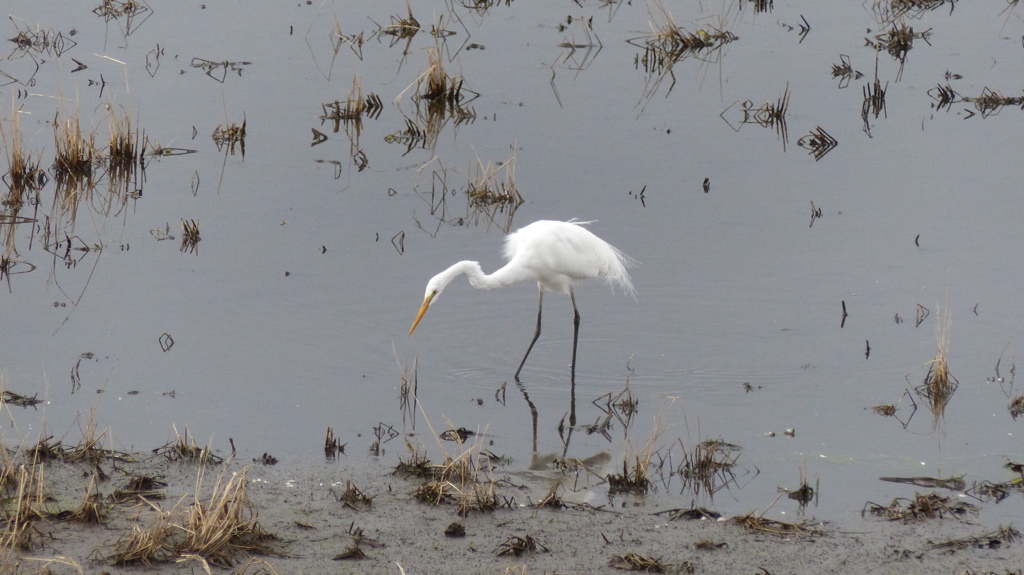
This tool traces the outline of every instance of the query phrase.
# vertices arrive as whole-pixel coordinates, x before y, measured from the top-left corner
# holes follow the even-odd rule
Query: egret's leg
[[[543,289],[539,290],[538,309],[536,330],[533,338],[527,349],[525,354],[514,376],[515,382],[520,382],[519,376],[522,369],[528,356],[541,333],[542,306],[543,300]]]
[[[577,351],[578,334],[580,321],[580,315],[577,309],[573,290],[570,286],[569,293],[574,309],[574,331],[572,355],[571,370],[571,382],[575,384],[575,371]]]

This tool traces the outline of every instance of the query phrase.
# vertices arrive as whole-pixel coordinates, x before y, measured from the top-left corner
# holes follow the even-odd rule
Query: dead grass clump
[[[935,359],[929,364],[929,368],[922,384],[914,389],[918,395],[926,399],[931,410],[938,419],[944,415],[944,410],[958,387],[958,380],[950,374],[945,353],[940,349],[936,354]]]
[[[981,114],[983,118],[995,115],[1001,108],[1009,106],[1019,107],[1024,109],[1024,95],[1018,96],[1004,96],[995,90],[985,87],[982,91],[981,95],[977,97],[963,97],[962,101],[973,103],[975,107]]]
[[[515,500],[498,495],[495,481],[489,467],[485,469],[479,469],[472,459],[477,447],[473,447],[456,458],[448,457],[444,465],[430,468],[434,478],[418,487],[413,496],[420,501],[436,505],[444,504],[456,506],[459,515],[468,516],[471,511],[493,511],[502,507],[512,508]]]
[[[940,84],[928,91],[928,95],[932,97],[936,101],[935,106],[936,110],[941,111],[944,109],[951,110],[951,106],[959,100],[959,96],[955,90],[948,84],[944,86]]]
[[[134,524],[129,532],[117,541],[113,557],[113,563],[118,566],[140,564],[144,566],[150,566],[155,563],[170,561],[174,556],[174,546],[172,537],[176,530],[171,522],[171,513],[161,511],[155,508],[158,513],[157,517],[148,529],[142,529],[138,524]]]
[[[926,404],[932,412],[934,417],[934,425],[938,425],[943,418],[945,409],[958,387],[959,382],[950,372],[947,360],[949,343],[950,321],[947,312],[937,324],[937,349],[935,357],[928,365],[928,369],[922,383],[914,388],[915,393],[926,400]]]
[[[455,503],[458,499],[459,491],[454,484],[446,481],[431,481],[421,485],[414,491],[414,498],[420,501],[434,505],[449,504]]]
[[[407,0],[407,17],[392,16],[390,25],[380,27],[378,31],[379,35],[391,36],[396,39],[411,39],[422,29],[420,24],[412,13],[411,6]]]
[[[809,528],[805,525],[774,520],[764,518],[764,514],[774,505],[774,501],[764,512],[758,513],[759,509],[755,509],[743,516],[734,516],[730,521],[751,530],[770,534],[788,536],[801,536],[815,533],[815,530]]]
[[[159,448],[153,450],[153,453],[163,456],[171,461],[188,461],[203,464],[211,463],[216,464],[223,462],[223,458],[212,453],[209,447],[199,447],[196,443],[194,438],[186,426],[184,436],[178,433],[175,426],[176,439],[173,441]]]
[[[26,457],[30,460],[40,462],[63,459],[67,451],[60,440],[56,440],[51,436],[43,438],[41,437],[34,446],[26,450]]]
[[[432,464],[426,456],[425,452],[418,451],[414,451],[407,460],[399,458],[399,462],[392,473],[406,478],[412,477],[425,478],[433,478],[438,468]]]
[[[18,472],[17,486],[12,505],[4,506],[3,511],[4,526],[0,534],[0,550],[28,551],[36,547],[32,537],[40,532],[34,525],[35,521],[49,515],[45,508],[46,496],[44,485],[44,467],[40,465],[21,465]]]
[[[662,563],[660,558],[640,555],[632,552],[621,556],[612,556],[609,561],[609,565],[614,568],[631,571],[641,571],[651,573],[664,573],[667,567]]]
[[[863,95],[861,116],[866,125],[869,114],[876,119],[883,114],[887,115],[886,108],[886,94],[888,86],[888,81],[883,87],[877,75],[872,84],[867,84],[862,88]]]
[[[556,481],[552,485],[547,494],[541,501],[536,504],[536,507],[541,508],[563,509],[567,506],[558,494],[559,490],[563,489],[561,481]]]
[[[519,557],[528,553],[534,553],[538,551],[545,552],[551,551],[547,547],[535,539],[530,534],[526,533],[523,537],[515,536],[511,536],[504,542],[498,546],[495,552],[498,556],[510,556]]]
[[[429,68],[416,80],[417,90],[414,99],[427,102],[431,107],[427,114],[436,115],[447,109],[456,109],[480,95],[465,86],[465,81],[463,77],[450,75],[445,69],[439,46],[435,45],[427,50]],[[401,99],[401,94],[395,100]]]
[[[919,17],[924,12],[935,10],[947,4],[952,8],[956,0],[876,0],[882,2],[888,2],[893,15],[898,16],[909,14],[913,17]]]
[[[72,511],[67,515],[67,519],[71,521],[83,523],[99,524],[106,518],[107,510],[103,502],[103,495],[97,491],[97,475],[93,474],[90,482],[88,486],[82,503],[79,508]]]
[[[219,125],[213,132],[212,137],[219,152],[225,147],[233,156],[237,146],[243,158],[245,154],[246,119],[244,119],[241,125],[233,123],[228,126]]]
[[[130,115],[120,116],[112,110],[109,122],[109,139],[107,155],[108,175],[113,183],[124,183],[137,167],[141,166],[144,156],[140,152],[138,129],[133,130]]]
[[[838,145],[838,141],[836,140],[821,127],[819,125],[807,135],[800,138],[796,144],[805,149],[818,161],[831,151]]]
[[[916,493],[914,499],[896,498],[887,506],[883,506],[870,502],[866,504],[862,514],[867,513],[893,521],[909,522],[930,519],[941,519],[947,516],[954,517],[965,515],[969,513],[978,514],[978,506],[942,496],[935,492],[924,494]]]
[[[484,480],[477,480],[465,485],[461,491],[461,495],[457,503],[457,511],[460,516],[467,517],[471,511],[480,511],[489,512],[504,507],[511,509],[515,499],[505,498],[498,495],[493,477],[488,474]]]
[[[340,443],[340,439],[335,438],[331,427],[328,427],[327,430],[324,450],[326,459],[333,460],[339,453],[344,455],[345,444]]]
[[[202,482],[203,471],[200,472],[194,501],[187,511],[185,525],[178,526],[185,534],[184,540],[176,546],[176,552],[180,555],[197,555],[217,566],[228,567],[232,565],[234,556],[238,551],[260,554],[273,553],[262,542],[271,536],[260,527],[256,510],[246,495],[247,467],[225,479],[224,473],[218,479],[207,502],[202,501],[198,495]]]
[[[783,143],[784,151],[788,141],[788,133],[787,116],[791,94],[788,90],[788,82],[781,96],[774,102],[766,102],[755,109],[751,101],[745,101],[742,106],[743,117],[742,124],[754,123],[766,128],[773,128]]]
[[[900,81],[908,53],[912,49],[915,38],[930,44],[927,40],[931,34],[931,29],[916,33],[912,27],[908,27],[902,22],[893,22],[892,27],[889,31],[875,36],[873,42],[870,38],[865,40],[866,45],[878,51],[885,51],[895,60],[899,62],[899,69],[896,76],[896,82]]]
[[[166,498],[166,493],[162,490],[168,485],[162,479],[148,476],[132,476],[124,489],[116,490],[107,498],[111,503],[123,503],[131,501],[148,500],[160,500]]]
[[[1012,399],[1008,407],[1008,409],[1013,419],[1016,420],[1019,416],[1024,415],[1024,395],[1020,395]]]
[[[347,480],[345,489],[338,498],[345,506],[357,511],[368,509],[372,504],[373,497],[365,494],[354,484]]]
[[[383,105],[378,95],[372,93],[366,96],[363,95],[362,86],[358,75],[353,75],[353,85],[348,97],[342,102],[337,100],[333,102],[322,104],[323,113],[320,117],[321,122],[333,121],[333,130],[336,134],[344,121],[347,130],[349,125],[353,126],[357,136],[361,128],[361,120],[363,116],[373,119],[378,118],[383,109]]]
[[[688,452],[685,448],[683,461],[676,470],[683,483],[683,491],[689,490],[696,496],[702,492],[707,493],[712,499],[717,492],[735,482],[736,478],[732,470],[737,463],[741,451],[740,447],[721,440],[705,440]]]
[[[44,400],[38,398],[36,393],[31,396],[23,395],[7,390],[2,390],[0,393],[0,401],[6,404],[10,404],[22,407],[29,407],[37,405],[43,402]]]
[[[627,461],[623,461],[622,474],[609,474],[606,478],[609,484],[609,496],[622,493],[645,494],[653,485],[647,475],[647,471],[650,461],[649,459],[645,460],[638,455],[633,466],[629,468]]]
[[[358,544],[354,544],[352,547],[333,557],[333,560],[363,560],[368,559],[367,555],[362,550]]]
[[[721,514],[703,507],[692,506],[691,508],[685,509],[673,509],[664,511],[656,512],[655,515],[667,515],[669,520],[718,520],[721,516]]]
[[[854,69],[848,55],[840,54],[840,64],[833,64],[832,69],[832,77],[840,79],[839,87],[842,89],[847,87],[850,81],[854,79],[858,80],[863,77],[863,73]]]
[[[90,462],[98,465],[101,460],[108,459],[114,459],[122,461],[131,461],[132,457],[128,454],[101,447],[101,440],[109,434],[109,428],[99,433],[95,420],[95,408],[90,408],[88,419],[81,430],[81,440],[72,447],[63,450],[62,459],[75,462]],[[101,474],[100,480],[105,479]]]
[[[736,35],[731,32],[710,27],[699,28],[694,32],[687,31],[676,23],[666,8],[659,2],[655,4],[660,14],[661,23],[655,23],[652,17],[650,22],[651,34],[627,40],[629,44],[646,49],[642,60],[648,72],[670,69],[672,65],[685,57],[703,52],[710,52],[738,39]]]
[[[515,183],[515,156],[507,162],[491,163],[484,164],[478,159],[474,176],[470,178],[466,191],[471,208],[483,208],[498,205],[513,205],[517,207],[524,201],[517,189]]]
[[[1010,526],[1004,527],[1000,526],[997,530],[980,535],[951,539],[939,542],[929,542],[933,549],[941,549],[954,550],[970,548],[970,547],[996,549],[1013,542],[1021,538],[1021,533]]]
[[[9,189],[9,194],[3,199],[3,204],[12,208],[11,212],[15,214],[19,211],[24,200],[25,192],[37,190],[45,183],[45,173],[39,169],[39,160],[24,151],[23,139],[20,129],[20,114],[17,110],[12,112],[10,135],[8,139],[8,132],[0,127],[0,136],[2,136],[7,155],[9,169],[5,179]]]
[[[197,253],[198,243],[201,239],[197,220],[188,220],[182,219],[181,222],[182,231],[180,253]]]
[[[77,114],[74,118],[59,126],[55,125],[55,161],[53,169],[59,187],[68,184],[74,187],[91,178],[93,162],[97,154],[94,137],[91,133],[88,138],[83,136]]]
[[[628,455],[623,459],[622,474],[609,474],[606,478],[609,484],[609,496],[621,493],[644,494],[655,486],[648,474],[653,459],[658,452],[657,443],[663,430],[660,421],[656,421],[654,428],[641,449],[632,455]],[[632,444],[627,441],[626,445],[628,450],[632,452]],[[628,466],[631,458],[632,462],[632,467]]]

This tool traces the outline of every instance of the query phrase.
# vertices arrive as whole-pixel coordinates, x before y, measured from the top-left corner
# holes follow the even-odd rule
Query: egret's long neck
[[[445,285],[464,273],[473,288],[488,290],[502,287],[530,278],[514,272],[517,270],[507,265],[491,274],[485,274],[477,261],[460,261],[438,275],[445,277]]]

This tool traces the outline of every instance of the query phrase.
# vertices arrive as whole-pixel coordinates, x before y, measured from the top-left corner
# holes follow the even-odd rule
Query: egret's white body
[[[505,240],[504,256],[508,263],[490,275],[484,273],[477,261],[460,261],[429,280],[422,305],[409,333],[411,335],[427,310],[439,297],[444,288],[460,275],[466,275],[471,285],[478,289],[493,289],[528,280],[536,281],[539,289],[538,316],[535,334],[515,374],[515,379],[519,382],[519,374],[540,333],[544,290],[561,292],[570,296],[574,310],[574,332],[572,366],[572,375],[574,380],[579,321],[579,313],[576,307],[573,286],[579,280],[598,277],[620,287],[630,296],[635,293],[627,268],[633,263],[630,258],[582,226],[590,222],[570,221],[566,222],[542,220],[528,225],[509,235]]]

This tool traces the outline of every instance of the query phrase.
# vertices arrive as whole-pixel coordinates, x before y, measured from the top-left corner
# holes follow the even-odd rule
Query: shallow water
[[[970,101],[937,110],[934,87],[950,85],[960,96],[1019,95],[1021,16],[1003,7],[951,5],[901,18],[919,34],[903,64],[865,44],[893,27],[868,3],[777,2],[761,13],[753,3],[664,3],[684,31],[729,31],[739,39],[675,63],[673,78],[645,72],[639,43],[667,19],[655,3],[515,1],[481,10],[433,2],[409,2],[416,19],[455,32],[441,41],[422,31],[407,43],[374,33],[408,14],[401,3],[150,4],[146,11],[105,21],[86,6],[14,1],[6,37],[71,38],[76,45],[26,47],[10,42],[1,66],[5,142],[16,109],[25,148],[48,170],[54,158],[54,122],[80,116],[83,130],[105,143],[110,108],[129,116],[151,144],[195,153],[148,158],[144,174],[113,187],[97,168],[96,190],[61,208],[53,177],[19,213],[36,223],[2,226],[13,266],[0,301],[5,386],[47,400],[35,410],[8,407],[8,442],[34,442],[42,432],[76,442],[90,414],[118,447],[154,448],[188,428],[198,441],[226,451],[229,437],[244,454],[316,457],[327,426],[347,445],[348,465],[364,460],[376,425],[390,426],[438,458],[437,433],[456,426],[487,433],[486,448],[515,460],[507,471],[518,474],[543,455],[605,459],[614,467],[656,433],[662,470],[653,507],[688,506],[693,496],[666,474],[697,441],[717,438],[742,446],[734,484],[712,502],[723,513],[742,513],[772,504],[778,487],[797,488],[803,476],[820,490],[815,515],[831,520],[859,512],[865,502],[912,496],[915,488],[877,481],[878,476],[965,476],[967,482],[1013,478],[1001,465],[1022,457],[1007,403],[1022,319],[1019,170],[1012,159],[1023,119],[1017,106],[982,114]],[[572,333],[569,299],[553,294],[546,299],[544,330],[516,387],[511,379],[535,322],[536,288],[526,284],[479,293],[462,281],[451,285],[411,338],[406,335],[429,277],[461,258],[479,260],[487,272],[501,266],[502,226],[573,217],[595,221],[590,229],[635,258],[636,302],[592,281],[575,290],[582,315],[575,402],[578,427],[567,443],[558,425],[572,409],[567,369]],[[406,118],[426,127],[425,109],[412,98],[434,43],[442,47],[444,67],[477,94],[424,145],[405,146]],[[920,385],[941,339],[960,385],[940,420],[915,396],[919,408],[907,426],[871,411]],[[512,162],[522,206],[495,214],[496,224],[469,206],[463,191],[477,166]],[[324,104],[347,98],[355,76],[384,106],[360,124],[321,122]],[[580,427],[606,418],[593,400],[628,387],[640,404],[628,432],[618,420],[606,437]],[[743,104],[775,103],[788,90],[787,137],[776,126],[743,123]],[[817,161],[797,141],[820,125],[839,144]],[[245,152],[217,148],[210,133],[246,121]],[[983,507],[981,520],[994,523],[1020,514],[1020,496]],[[886,109],[862,118],[865,89],[877,68]],[[418,410],[402,410],[398,386],[416,365]],[[202,238],[195,251],[181,252],[181,219],[198,221]],[[844,54],[863,77],[845,82],[831,74]],[[770,513],[796,514],[797,503],[783,499]],[[205,74],[194,59],[232,63]],[[363,33],[361,47],[337,42],[336,29],[349,39]],[[896,413],[906,422],[912,402],[904,397]],[[405,456],[398,437],[384,447]],[[159,336],[167,333],[174,345],[162,352]],[[931,314],[916,326],[918,303]],[[998,361],[1005,384],[992,383]],[[329,139],[312,147],[314,129]],[[175,240],[156,239],[168,225]]]

